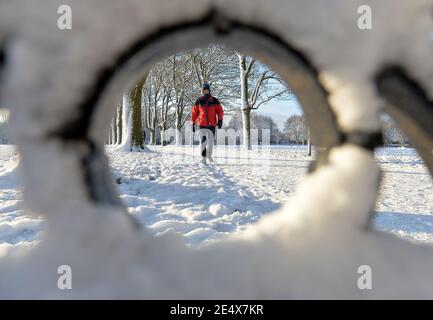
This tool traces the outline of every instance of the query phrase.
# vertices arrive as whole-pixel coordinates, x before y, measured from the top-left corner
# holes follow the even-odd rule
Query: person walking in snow
[[[209,84],[204,83],[202,87],[202,96],[198,98],[192,108],[191,116],[192,132],[196,131],[195,125],[198,125],[200,136],[200,150],[202,158],[201,162],[206,164],[206,158],[209,162],[213,162],[212,156],[215,132],[216,125],[220,129],[221,129],[223,121],[224,112],[219,100],[211,95],[211,89]]]

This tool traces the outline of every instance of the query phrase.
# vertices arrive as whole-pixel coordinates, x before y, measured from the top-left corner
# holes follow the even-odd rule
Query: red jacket
[[[191,117],[191,122],[195,123],[199,126],[216,126],[218,121],[219,120],[223,120],[223,113],[224,115],[223,109],[218,99],[212,96],[209,97],[207,102],[205,97],[203,96],[196,101],[192,108]]]

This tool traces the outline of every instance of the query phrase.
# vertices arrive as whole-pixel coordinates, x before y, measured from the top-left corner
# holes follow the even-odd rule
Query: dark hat
[[[210,91],[211,91],[210,85],[207,83],[203,83],[202,90],[202,91],[206,89]]]

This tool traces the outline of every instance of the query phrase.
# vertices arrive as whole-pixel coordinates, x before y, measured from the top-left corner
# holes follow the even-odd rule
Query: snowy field
[[[200,165],[196,147],[156,147],[148,153],[126,153],[109,146],[107,150],[120,196],[129,211],[144,226],[150,228],[156,235],[173,231],[183,234],[188,245],[197,245],[216,240],[227,234],[241,230],[264,215],[278,208],[290,195],[305,174],[312,158],[307,156],[303,147],[278,147],[242,152],[235,148],[216,147],[215,165]],[[411,148],[379,148],[375,156],[383,171],[383,179],[376,206],[375,228],[393,233],[409,240],[433,244],[433,186],[432,181],[422,161]],[[42,218],[24,215],[22,207],[22,186],[19,175],[18,156],[13,146],[0,145],[0,257],[10,246],[35,245],[44,225]]]

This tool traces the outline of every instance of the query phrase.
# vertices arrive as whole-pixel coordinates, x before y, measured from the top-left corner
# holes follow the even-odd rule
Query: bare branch
[[[252,110],[256,110],[262,105],[287,93],[288,91],[288,89],[286,89],[276,94],[269,96],[263,100],[258,103],[255,107],[251,108]]]

